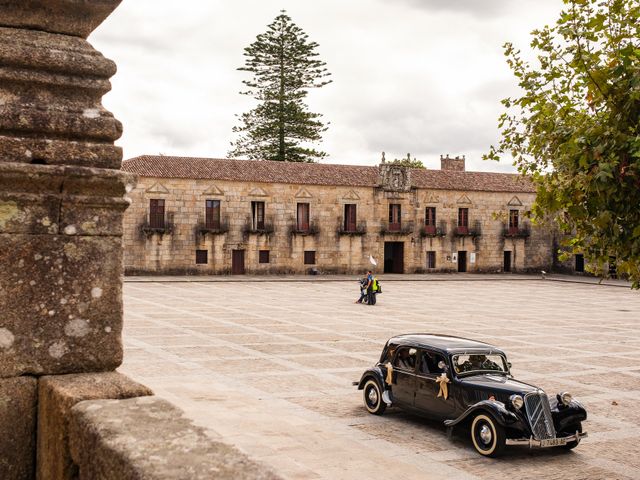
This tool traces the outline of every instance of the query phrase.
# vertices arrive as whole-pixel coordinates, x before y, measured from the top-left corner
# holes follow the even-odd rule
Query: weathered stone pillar
[[[122,360],[121,330],[122,216],[127,204],[123,197],[131,178],[119,171],[122,151],[113,143],[121,134],[121,124],[101,106],[101,98],[110,88],[109,78],[116,72],[115,64],[91,47],[86,38],[117,6],[121,0],[0,0],[0,479],[32,478],[34,470],[37,378],[42,375],[115,370]]]

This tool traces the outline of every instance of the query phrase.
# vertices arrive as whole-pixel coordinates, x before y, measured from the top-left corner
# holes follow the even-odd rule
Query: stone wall
[[[452,259],[459,250],[475,254],[475,263],[468,262],[469,272],[502,272],[505,250],[512,251],[513,271],[527,271],[549,268],[552,262],[552,235],[549,230],[532,227],[525,215],[535,198],[533,193],[468,192],[451,190],[427,190],[413,188],[406,192],[394,192],[379,188],[257,183],[140,177],[137,186],[130,194],[132,203],[124,219],[125,268],[128,273],[165,273],[220,274],[231,273],[232,250],[245,250],[246,273],[307,273],[312,267],[326,273],[357,273],[369,267],[369,254],[379,261],[378,272],[383,270],[385,242],[402,242],[404,246],[404,273],[432,271],[437,272],[457,271],[457,264]],[[169,228],[163,233],[142,231],[148,223],[150,199],[164,199]],[[207,199],[221,200],[222,233],[199,233],[205,222],[205,203]],[[269,233],[250,233],[252,201],[264,201]],[[295,233],[298,202],[310,204],[311,234]],[[349,234],[342,232],[345,204],[357,204],[357,223],[364,231]],[[437,224],[443,235],[425,236],[423,229],[426,206],[436,207]],[[478,232],[478,236],[455,236],[459,207],[469,208],[469,229]],[[521,226],[528,236],[504,236],[510,208],[518,210]],[[402,231],[398,233],[387,232],[390,203],[401,204]],[[436,269],[427,270],[427,251],[436,251]],[[207,250],[207,264],[196,265],[196,250]],[[304,251],[316,251],[316,264],[304,264]],[[261,264],[258,260],[258,250],[270,250],[269,263]]]

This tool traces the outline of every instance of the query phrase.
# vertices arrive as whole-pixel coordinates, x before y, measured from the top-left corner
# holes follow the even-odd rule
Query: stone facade
[[[127,273],[215,274],[241,273],[237,264],[243,260],[244,272],[251,274],[274,273],[355,273],[371,267],[369,256],[379,261],[375,271],[401,273],[438,272],[498,272],[507,269],[520,272],[550,268],[553,236],[549,230],[532,227],[526,216],[536,196],[530,183],[517,183],[517,175],[464,172],[464,158],[442,159],[442,170],[419,171],[387,163],[372,167],[296,164],[168,157],[139,157],[123,163],[123,170],[138,174],[138,186],[130,193],[131,203],[124,220],[125,268]],[[206,228],[206,200],[220,201],[220,224],[215,230]],[[164,200],[163,229],[149,228],[151,200]],[[309,226],[301,230],[298,222],[298,204],[308,204]],[[264,202],[264,225],[259,230],[255,225],[254,202]],[[355,228],[346,228],[346,205],[356,205]],[[459,209],[468,209],[468,229],[458,229]],[[426,207],[435,207],[435,224],[430,229],[425,225]],[[518,229],[507,229],[511,210],[518,211]],[[391,205],[400,205],[400,221],[390,222]],[[255,172],[259,168],[271,169],[279,166],[286,170],[281,175],[270,170],[264,175]],[[354,168],[363,181],[354,180],[349,176]]]

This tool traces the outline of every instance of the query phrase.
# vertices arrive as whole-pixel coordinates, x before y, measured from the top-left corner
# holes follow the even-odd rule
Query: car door
[[[413,407],[414,403],[415,389],[415,370],[417,358],[417,348],[403,346],[399,347],[393,361],[394,380],[393,378],[392,393],[393,403],[402,406]]]
[[[442,394],[439,398],[440,384],[435,380],[445,372],[439,365],[440,362],[446,362],[445,358],[442,354],[426,349],[420,349],[418,356],[418,365],[416,377],[416,384],[415,407],[423,413],[434,418],[440,419],[451,418],[455,412],[455,403],[454,399],[455,387],[452,382],[447,384],[448,395],[446,400]]]

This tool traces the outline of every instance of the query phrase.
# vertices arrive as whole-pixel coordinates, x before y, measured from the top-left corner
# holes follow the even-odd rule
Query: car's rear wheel
[[[581,423],[578,423],[567,428],[566,435],[576,434],[576,431],[580,433],[582,432],[582,428]],[[565,448],[563,449],[570,450],[578,446],[579,442],[579,440],[575,441],[569,442],[562,447]]]
[[[366,409],[371,413],[377,415],[382,415],[386,408],[386,404],[382,397],[382,391],[378,381],[370,377],[366,382],[363,389],[363,398]]]
[[[506,440],[505,432],[502,426],[498,424],[494,417],[488,413],[481,413],[474,417],[471,426],[471,438],[474,446],[477,452],[485,456],[494,457],[500,454],[504,448]]]

